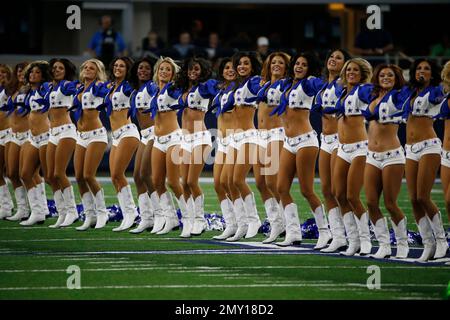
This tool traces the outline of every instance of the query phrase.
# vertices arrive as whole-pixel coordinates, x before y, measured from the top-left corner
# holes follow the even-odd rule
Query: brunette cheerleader
[[[441,81],[438,67],[434,62],[424,59],[417,59],[413,64],[410,70],[410,88],[412,93],[405,103],[405,115],[407,119],[406,132],[406,164],[405,171],[408,191],[412,205],[415,218],[424,246],[423,252],[418,261],[425,262],[433,258],[437,259],[445,256],[448,249],[448,245],[439,209],[431,198],[431,192],[441,160],[441,142],[433,128],[433,118],[439,113],[440,105],[444,96],[442,87],[438,85]]]

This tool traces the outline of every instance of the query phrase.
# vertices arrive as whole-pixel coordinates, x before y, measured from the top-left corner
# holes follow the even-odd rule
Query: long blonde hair
[[[447,94],[448,93],[450,92],[450,61],[447,61],[443,68],[441,73],[441,77],[443,82],[444,90]]]
[[[103,82],[107,81],[107,77],[104,64],[100,60],[94,58],[84,61],[80,67],[80,72],[79,79],[81,83],[85,83],[85,76],[84,67],[88,64],[86,63],[91,63],[95,65],[97,69],[96,80]]]
[[[158,72],[161,64],[165,62],[170,64],[172,67],[172,69],[173,73],[171,81],[172,80],[174,79],[176,74],[179,72],[180,68],[175,62],[172,58],[168,57],[161,57],[156,63],[154,67],[153,76],[153,82],[157,85],[159,85],[159,76]]]
[[[362,58],[353,58],[346,61],[342,69],[340,74],[341,82],[342,86],[346,87],[348,84],[346,76],[346,70],[348,67],[349,63],[354,63],[359,66],[361,75],[361,79],[360,83],[369,83],[372,77],[373,71],[372,72],[372,67],[368,61]]]

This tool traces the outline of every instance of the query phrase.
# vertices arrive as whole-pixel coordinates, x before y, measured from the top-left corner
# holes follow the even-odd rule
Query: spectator
[[[189,32],[185,31],[184,31],[179,34],[179,43],[175,44],[173,47],[177,52],[179,56],[176,58],[183,59],[191,55],[195,48],[195,47],[191,42],[191,37]]]
[[[253,43],[250,37],[247,32],[243,31],[240,31],[234,38],[230,40],[230,46],[237,51],[244,51],[251,50],[254,48]]]
[[[142,39],[142,56],[152,55],[153,56],[158,56],[159,58],[161,50],[164,48],[165,45],[164,42],[156,31],[151,30],[146,37]]]
[[[123,56],[127,54],[125,42],[123,38],[120,33],[114,30],[113,25],[113,21],[110,15],[107,15],[102,16],[100,21],[101,29],[94,34],[89,44],[88,50],[92,56],[97,58],[102,61],[105,65],[109,65],[113,58],[117,56]]]
[[[257,39],[257,47],[256,51],[259,55],[262,61],[266,61],[265,60],[270,53],[269,45],[269,41],[267,37],[262,36]]]
[[[430,55],[431,56],[433,57],[440,56],[450,57],[450,43],[449,34],[447,33],[442,35],[441,41],[438,43],[433,44],[431,48]]]
[[[221,49],[219,36],[217,32],[210,32],[208,40],[208,44],[206,48],[208,58],[211,60],[221,56]]]

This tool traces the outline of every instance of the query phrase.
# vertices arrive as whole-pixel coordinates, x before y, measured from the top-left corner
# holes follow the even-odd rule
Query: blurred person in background
[[[157,32],[153,30],[151,30],[146,37],[142,39],[142,52],[141,56],[145,56],[149,55],[159,57],[161,50],[164,49],[165,45],[164,41],[161,38]]]
[[[92,57],[96,58],[103,62],[107,67],[115,56],[123,56],[127,55],[126,45],[122,35],[113,28],[113,21],[112,17],[108,15],[105,15],[100,18],[100,22],[101,30],[97,31],[92,37],[90,41],[88,46],[88,50]]]

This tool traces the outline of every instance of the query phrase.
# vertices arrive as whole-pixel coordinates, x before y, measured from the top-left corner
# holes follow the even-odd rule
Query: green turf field
[[[221,299],[269,299],[273,300],[298,299],[445,299],[450,279],[450,265],[443,263],[432,263],[424,265],[408,262],[382,261],[365,258],[344,258],[334,254],[327,255],[313,252],[310,246],[314,241],[306,240],[300,248],[281,249],[270,245],[263,247],[256,242],[263,240],[264,234],[235,244],[210,241],[220,231],[209,231],[200,236],[189,239],[179,239],[180,230],[161,236],[153,235],[148,232],[138,235],[132,235],[127,232],[114,233],[110,230],[119,223],[109,223],[105,229],[79,232],[72,227],[54,230],[46,227],[54,222],[53,218],[47,220],[44,226],[25,228],[9,221],[0,221],[0,299],[175,299],[198,299],[202,300]],[[220,212],[212,184],[202,184],[206,199],[205,212]],[[366,268],[374,264],[380,268],[381,289],[369,289],[366,284],[371,275]],[[81,289],[68,290],[67,283],[72,274],[66,273],[69,266],[79,266]],[[292,192],[299,207],[302,221],[312,217],[305,202],[301,197],[298,186],[294,184]],[[406,193],[407,187],[403,186],[399,202],[408,217],[408,229],[416,231]],[[440,185],[436,183],[432,195],[439,207],[444,211],[443,196]],[[107,205],[117,203],[111,184],[104,183]],[[261,217],[263,219],[263,206],[256,189],[252,183]],[[444,213],[443,219],[447,230],[448,221]],[[417,255],[421,252],[417,249],[412,249]],[[315,187],[320,196],[319,185]]]

